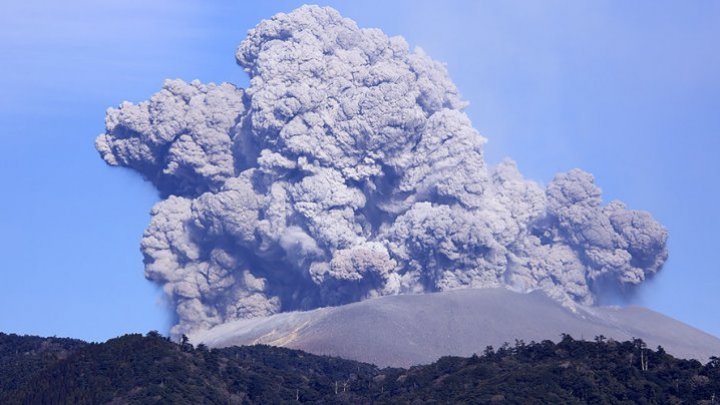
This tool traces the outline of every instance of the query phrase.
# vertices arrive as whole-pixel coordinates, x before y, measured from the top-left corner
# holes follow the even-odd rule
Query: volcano
[[[620,341],[638,337],[654,348],[659,345],[676,357],[697,359],[705,363],[709,357],[720,353],[720,339],[664,315],[642,307],[565,307],[538,291],[527,294],[516,293],[502,288],[492,289],[466,289],[432,294],[387,296],[337,307],[329,307],[303,312],[287,312],[265,317],[240,320],[193,333],[190,337],[191,341],[214,347],[255,344],[259,343],[302,350],[316,354],[329,355],[371,363],[381,366],[403,367],[430,363],[446,355],[467,356],[482,352],[489,344],[496,348],[507,342],[514,345],[516,339],[525,341],[560,340],[564,333],[574,338],[589,340],[602,336]]]

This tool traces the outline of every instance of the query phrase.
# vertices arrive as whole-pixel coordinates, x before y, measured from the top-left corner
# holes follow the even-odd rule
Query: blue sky
[[[392,35],[403,35],[412,46],[420,46],[435,59],[447,62],[451,76],[470,105],[468,112],[476,128],[489,139],[486,159],[495,163],[507,156],[516,160],[524,176],[546,184],[557,172],[579,167],[593,173],[607,200],[622,199],[632,208],[648,210],[670,230],[670,259],[661,274],[642,288],[634,301],[720,336],[720,266],[717,259],[720,187],[720,53],[716,52],[720,29],[720,2],[638,1],[634,2],[486,1],[325,1],[364,27],[378,27]],[[104,130],[104,110],[125,100],[140,102],[159,89],[165,78],[247,84],[247,76],[234,63],[234,49],[250,27],[279,11],[290,11],[303,2],[288,1],[262,2],[178,0],[68,1],[11,0],[0,7],[0,214],[0,331],[102,340],[127,332],[168,329],[169,320],[158,290],[143,278],[139,241],[156,197],[152,188],[128,171],[106,167],[93,149],[94,137]]]

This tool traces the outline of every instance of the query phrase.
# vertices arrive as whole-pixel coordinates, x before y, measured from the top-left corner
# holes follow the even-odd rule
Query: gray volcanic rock
[[[580,307],[570,310],[539,292],[522,294],[499,288],[458,290],[433,294],[388,296],[342,306],[323,308],[311,311],[282,313],[266,317],[240,320],[195,333],[190,336],[192,342],[217,347],[260,343],[298,349],[316,354],[331,355],[386,366],[404,367],[432,362],[445,355],[469,356],[483,351],[488,344],[498,347],[505,342],[514,343],[516,338],[526,341],[559,340],[564,332],[578,339],[592,339],[599,334],[617,340],[640,338],[653,348],[660,344],[669,353],[680,358],[694,358],[704,362],[712,355],[720,355],[720,339],[668,317],[642,307]]]

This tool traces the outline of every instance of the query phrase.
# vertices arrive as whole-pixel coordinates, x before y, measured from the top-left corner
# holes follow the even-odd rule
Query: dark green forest
[[[471,358],[445,357],[432,364],[403,369],[380,369],[373,365],[268,346],[252,346],[212,349],[183,342],[174,343],[154,331],[146,335],[130,334],[101,343],[88,343],[72,339],[44,338],[0,333],[0,404],[21,404],[178,403],[182,404],[233,403],[259,404],[301,402],[324,403],[576,403],[613,404],[720,403],[720,358],[713,357],[705,364],[695,360],[676,359],[661,348],[650,349],[640,340],[618,342],[599,337],[592,341],[581,341],[564,334],[558,343],[517,341],[498,348],[489,347]]]

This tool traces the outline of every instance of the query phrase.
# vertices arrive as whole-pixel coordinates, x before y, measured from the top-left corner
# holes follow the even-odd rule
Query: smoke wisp
[[[619,201],[602,206],[601,193],[590,174],[577,169],[557,175],[546,189],[523,178],[511,160],[490,168],[483,160],[483,139],[463,111],[465,104],[443,66],[419,50],[411,51],[401,37],[388,37],[378,29],[363,29],[331,8],[306,6],[261,22],[238,47],[236,61],[251,77],[249,88],[170,80],[148,101],[137,104],[124,103],[107,111],[106,133],[97,138],[96,147],[107,164],[135,169],[155,185],[163,199],[151,211],[152,218],[141,243],[147,277],[160,284],[175,306],[178,322],[172,333],[181,334],[237,319],[352,302],[375,296],[448,290],[457,288],[502,286],[518,291],[542,290],[563,303],[594,304],[601,289],[638,285],[660,269],[666,259],[666,230],[645,212],[629,210]]]

